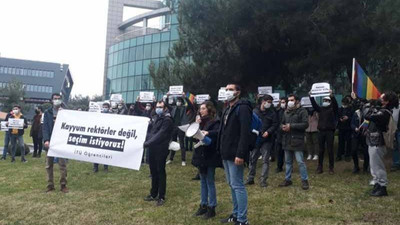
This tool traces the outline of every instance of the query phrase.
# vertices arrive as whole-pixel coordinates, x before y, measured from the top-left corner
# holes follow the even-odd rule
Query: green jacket
[[[305,151],[305,140],[304,142],[305,131],[308,126],[308,115],[307,110],[299,106],[296,106],[296,109],[290,110],[287,109],[284,113],[281,123],[281,128],[282,130],[282,125],[286,124],[290,124],[290,131],[288,132],[282,131],[282,147],[284,150],[297,151]]]

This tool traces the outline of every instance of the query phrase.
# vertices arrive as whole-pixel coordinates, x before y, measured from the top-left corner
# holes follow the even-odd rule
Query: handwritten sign
[[[202,94],[200,95],[196,95],[196,102],[197,104],[201,104],[205,102],[206,101],[210,100],[210,95],[206,94]]]
[[[304,108],[311,108],[312,106],[311,102],[309,97],[302,97],[301,100],[301,106]]]
[[[330,84],[328,83],[316,83],[312,85],[311,93],[311,97],[328,96],[330,95]]]
[[[261,86],[263,87],[258,87],[258,94],[261,95],[271,94],[272,92],[272,86]]]
[[[221,101],[225,101],[227,100],[226,95],[226,89],[225,87],[221,87],[218,93],[218,100]]]
[[[121,94],[112,94],[110,98],[110,101],[117,102],[121,102],[123,99]]]
[[[2,121],[0,122],[1,124],[1,131],[8,131],[9,130],[6,124],[8,122],[6,121]]]
[[[268,94],[272,97],[273,97],[273,104],[276,108],[278,104],[279,104],[280,100],[280,93],[272,93]]]
[[[17,119],[9,118],[8,121],[8,127],[10,128],[19,129],[23,129],[24,125],[24,120],[22,119]]]
[[[183,94],[183,86],[170,86],[169,89],[169,94],[174,95],[179,95]]]
[[[140,92],[140,102],[153,102],[154,96],[154,92]]]
[[[100,113],[102,109],[103,102],[98,102],[90,101],[89,104],[89,112],[98,112]]]

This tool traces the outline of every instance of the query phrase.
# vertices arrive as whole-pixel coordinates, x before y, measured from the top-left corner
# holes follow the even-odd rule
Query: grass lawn
[[[7,161],[0,161],[0,224],[70,224],[74,225],[121,224],[161,225],[168,224],[181,225],[194,224],[221,224],[218,220],[230,214],[232,208],[230,190],[225,181],[223,170],[217,168],[216,181],[218,204],[216,218],[207,221],[191,216],[198,208],[200,190],[199,181],[191,181],[197,170],[192,166],[181,167],[179,160],[167,166],[167,186],[166,205],[156,208],[153,202],[146,202],[142,199],[149,193],[150,183],[148,166],[144,166],[138,171],[111,167],[109,173],[100,172],[96,174],[92,174],[92,164],[69,160],[68,166],[68,178],[70,193],[62,194],[57,186],[57,192],[45,194],[46,178],[44,157],[39,159],[28,156],[28,163],[23,164],[18,161],[14,165]],[[389,173],[389,197],[373,198],[368,196],[370,175],[366,174],[352,175],[352,163],[342,162],[336,163],[336,175],[315,175],[316,161],[307,162],[310,179],[310,190],[302,191],[297,165],[293,177],[293,186],[286,188],[277,188],[278,184],[285,178],[283,173],[275,174],[276,165],[274,161],[268,181],[269,186],[265,189],[255,185],[248,187],[249,205],[248,215],[250,223],[255,225],[280,224],[399,224],[400,216],[400,172]],[[58,165],[55,165],[55,181],[59,179]],[[256,175],[260,174],[260,165]],[[178,153],[176,159],[180,158]]]
[[[29,127],[26,130],[25,128],[24,137],[24,141],[26,144],[30,144],[33,143],[32,140],[33,139],[29,136],[30,132],[31,126],[27,126]],[[5,132],[0,131],[0,147],[3,147],[4,145],[4,140]],[[2,153],[2,148],[1,151]]]

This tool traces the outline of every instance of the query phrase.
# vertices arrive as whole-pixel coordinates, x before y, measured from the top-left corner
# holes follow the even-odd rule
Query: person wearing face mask
[[[116,114],[118,114],[118,104],[116,102],[112,101],[111,102],[111,110],[110,108],[111,113]]]
[[[303,153],[305,150],[305,143],[304,141],[305,131],[308,126],[308,114],[306,110],[300,106],[300,102],[298,97],[291,93],[288,98],[288,105],[287,109],[284,114],[283,118],[281,122],[281,128],[283,132],[282,142],[283,148],[285,151],[285,159],[286,167],[285,180],[278,187],[286,187],[292,185],[291,177],[293,169],[293,158],[295,158],[298,164],[302,182],[302,190],[308,190],[309,188],[308,175],[306,166],[304,162]]]
[[[62,110],[62,97],[59,93],[55,93],[51,95],[52,103],[52,107],[46,110],[44,114],[43,121],[43,133],[44,149],[47,150],[49,149],[53,128],[59,111]],[[58,158],[58,162],[60,170],[60,186],[61,186],[60,190],[64,193],[68,193],[67,182],[67,163],[66,159],[62,158]],[[47,179],[48,183],[46,192],[51,192],[55,190],[54,183],[53,171],[54,161],[54,157],[46,156],[46,165]]]
[[[8,152],[8,148],[10,140],[10,132],[9,130],[5,132],[4,143],[3,153],[1,159],[2,160],[6,160],[7,152]],[[5,119],[5,121],[8,121],[8,118],[13,115],[13,111],[11,110],[7,115]]]
[[[23,129],[10,129],[10,138],[12,149],[11,154],[12,152],[12,158],[11,162],[15,162],[15,156],[17,144],[16,142],[18,141],[19,147],[21,150],[21,162],[23,162],[24,163],[28,161],[25,159],[25,151],[23,135],[24,135],[24,129],[28,128],[27,121],[21,112],[21,108],[18,104],[13,107],[13,115],[10,116],[9,119],[19,119],[24,121],[23,124]]]
[[[151,118],[155,112],[154,112],[153,108],[155,103],[155,99],[153,99],[153,102],[149,102],[141,103],[140,100],[140,96],[138,96],[135,104],[134,105],[134,115],[138,116],[142,116],[147,117],[151,119]],[[132,105],[131,106],[132,108]]]
[[[35,110],[35,115],[33,118],[33,120],[31,128],[30,135],[32,138],[34,146],[34,151],[32,157],[41,157],[42,147],[42,141],[43,137],[42,132],[42,108],[41,106],[37,106]]]
[[[172,106],[171,104],[167,104],[167,106],[170,110],[174,123],[174,128],[172,136],[172,140],[175,141],[179,140],[181,155],[182,166],[186,166],[186,153],[187,149],[185,147],[184,143],[185,137],[185,133],[177,127],[182,125],[189,124],[195,121],[196,109],[192,102],[188,99],[184,93],[182,95],[176,98],[176,105]],[[170,151],[170,157],[166,164],[169,164],[173,162],[176,151]],[[171,99],[169,95],[168,93],[168,99]]]
[[[111,113],[110,108],[110,104],[108,102],[104,102],[102,105],[102,108],[101,113],[105,113],[107,114]],[[98,163],[94,163],[93,166],[93,172],[96,173],[98,172],[99,165]],[[108,165],[104,165],[104,172],[108,172],[109,167]]]
[[[207,101],[200,105],[199,116],[195,121],[200,124],[199,128],[209,142],[203,140],[205,144],[194,149],[194,153],[192,159],[192,165],[198,168],[199,172],[201,189],[201,195],[200,207],[194,215],[197,216],[202,216],[205,220],[216,216],[215,209],[217,205],[217,201],[215,185],[215,171],[216,167],[222,167],[221,157],[216,150],[216,145],[218,130],[221,122],[216,117],[216,110],[213,103],[209,101]]]
[[[261,139],[255,148],[251,151],[249,163],[249,171],[247,180],[245,184],[249,185],[254,184],[254,179],[256,174],[257,162],[260,155],[262,156],[263,165],[260,180],[259,187],[267,187],[267,180],[269,172],[270,163],[269,159],[273,145],[273,141],[274,135],[279,126],[278,117],[274,107],[272,103],[273,99],[271,95],[265,95],[262,99],[260,107],[253,110],[259,117],[262,121],[261,135]]]
[[[128,114],[128,110],[124,102],[122,101],[118,104],[117,109],[117,114],[123,115],[127,115]]]
[[[223,223],[235,222],[236,225],[243,225],[248,224],[247,211],[247,203],[248,201],[246,188],[243,182],[244,170],[244,163],[249,156],[249,148],[251,145],[250,141],[251,137],[252,109],[251,105],[249,101],[240,99],[241,90],[239,84],[228,84],[226,87],[227,106],[224,110],[221,117],[221,125],[219,129],[217,147],[222,157],[227,183],[229,184],[231,191],[233,206],[233,210],[231,215],[220,221]]]
[[[318,150],[318,128],[317,130],[318,124],[318,119],[319,117],[317,112],[311,107],[312,108],[307,108],[308,114],[308,120],[309,126],[306,130],[306,142],[308,154],[307,160],[318,160],[318,154],[317,156]]]
[[[343,98],[342,101],[342,105],[339,109],[338,112],[339,122],[338,120],[339,140],[337,154],[336,161],[341,161],[343,156],[347,162],[351,160],[351,119],[353,115],[353,109],[348,98]]]
[[[282,131],[281,129],[277,129],[276,134],[275,147],[275,151],[277,155],[277,164],[276,173],[282,172],[283,171],[284,159],[284,151],[282,147]],[[284,113],[287,107],[287,98],[285,97],[281,97],[279,102],[277,111],[278,121],[279,125],[281,123]]]
[[[333,94],[331,89],[329,97],[324,97],[323,99],[322,108],[317,104],[314,97],[310,97],[311,102],[314,109],[319,115],[318,124],[319,138],[318,136],[319,142],[319,148],[318,161],[319,159],[317,170],[317,174],[323,173],[323,166],[325,147],[326,146],[328,152],[329,160],[329,174],[332,175],[334,174],[334,151],[333,153],[334,135],[335,131],[338,117],[338,105],[336,100]]]
[[[171,138],[173,127],[173,121],[169,113],[165,103],[162,101],[158,101],[155,108],[156,115],[151,121],[144,144],[144,148],[149,148],[149,163],[152,182],[151,183],[151,187],[150,194],[143,200],[148,201],[157,201],[156,206],[161,206],[165,203],[166,185],[166,170],[165,172],[166,159],[168,155],[168,149]]]

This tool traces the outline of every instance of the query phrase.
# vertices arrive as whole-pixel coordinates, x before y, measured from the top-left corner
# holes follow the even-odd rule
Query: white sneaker
[[[182,164],[182,166],[186,166],[186,162],[183,161]]]
[[[167,165],[172,163],[172,160],[168,160],[166,163]]]
[[[318,160],[318,155],[314,155],[313,159],[311,160]]]
[[[307,160],[311,160],[312,159],[312,155],[308,155]]]
[[[374,186],[375,185],[375,181],[374,180],[370,180],[369,184],[370,186]]]

